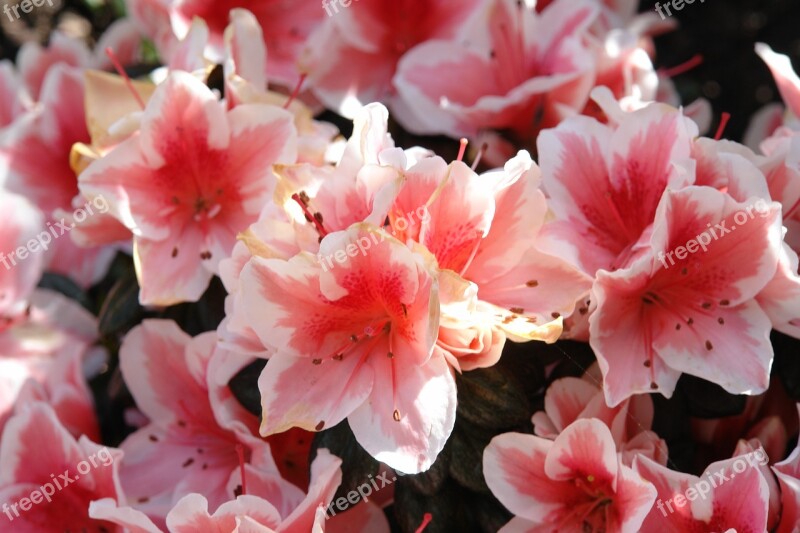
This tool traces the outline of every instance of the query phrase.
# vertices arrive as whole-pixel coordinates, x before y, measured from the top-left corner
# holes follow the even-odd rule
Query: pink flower
[[[93,398],[86,382],[93,369],[103,363],[105,354],[100,350],[90,348],[97,337],[96,319],[79,305],[59,294],[39,288],[30,296],[25,315],[17,318],[14,322],[0,327],[0,435],[8,418],[27,404],[33,402],[44,402],[49,404],[65,428],[76,437],[84,435],[94,440],[100,439]]]
[[[800,78],[793,70],[790,58],[786,55],[776,53],[767,45],[763,43],[757,43],[755,47],[756,52],[768,66],[774,78],[780,92],[782,98],[788,109],[795,118],[800,118]]]
[[[612,408],[607,406],[599,382],[593,383],[595,366],[591,368],[583,378],[566,377],[555,381],[547,389],[544,400],[544,410],[533,414],[534,433],[538,436],[550,439],[555,439],[576,420],[593,418],[602,421],[610,430],[624,465],[631,466],[635,455],[642,454],[661,464],[667,464],[667,452],[666,443],[650,430],[654,414],[652,401],[649,396],[641,395],[633,397]]]
[[[761,532],[766,531],[769,494],[768,486],[752,456],[738,457],[710,464],[699,477],[673,471],[640,455],[634,462],[634,468],[640,475],[653,484],[658,492],[658,499],[642,525],[642,531],[657,531],[667,533],[682,533],[688,531],[708,532],[743,531]]]
[[[255,435],[258,425],[258,419],[241,409],[225,408],[224,397],[210,393],[212,360],[216,338],[215,333],[206,333],[191,340],[174,322],[163,320],[147,320],[126,336],[120,351],[120,364],[123,376],[140,410],[150,419],[150,423],[127,438],[120,446],[127,455],[120,472],[123,486],[135,505],[152,517],[162,519],[181,497],[198,491],[206,496],[213,509],[234,497],[232,477],[239,467],[238,445],[243,446],[249,460],[256,467],[277,473],[268,445]]]
[[[21,85],[19,77],[13,64],[10,60],[2,60],[0,63],[0,132],[10,125],[19,117],[32,106],[32,101],[26,90]]]
[[[412,0],[389,2],[382,0],[360,0],[350,8],[337,10],[337,1],[324,2],[330,16],[311,36],[307,47],[301,59],[302,68],[309,73],[309,80],[314,94],[328,107],[353,118],[360,107],[370,102],[383,101],[395,101],[392,80],[401,57],[417,45],[431,39],[446,39],[469,35],[470,20],[481,12],[481,0],[429,0],[423,3]]]
[[[18,248],[27,248],[27,243],[38,235],[45,228],[42,214],[26,198],[0,190],[0,210],[4,215],[4,222],[0,227],[0,299],[0,320],[10,320],[25,309],[26,300],[38,282],[43,270],[43,255],[39,253],[31,253],[21,260],[17,253]]]
[[[753,299],[774,275],[777,267],[781,237],[778,205],[764,202],[756,216],[754,205],[736,202],[728,195],[707,187],[689,187],[677,192],[667,191],[659,207],[648,251],[627,268],[613,272],[599,271],[594,289],[597,308],[590,320],[591,343],[603,373],[606,401],[613,407],[632,394],[655,391],[670,396],[681,371],[712,381],[734,394],[755,394],[767,389],[773,351],[769,341],[770,319]],[[732,350],[739,354],[734,360],[727,356]],[[705,243],[702,250],[698,243],[699,239]]]
[[[777,480],[770,467],[770,459],[758,438],[747,440],[740,438],[732,455],[733,459],[739,456],[745,456],[749,466],[758,469],[766,482],[768,487],[769,494],[767,530],[774,531],[779,521],[781,513],[781,498],[779,485]],[[774,425],[775,427],[782,426],[779,420]],[[784,448],[779,452],[781,456],[786,448],[784,442]]]
[[[190,494],[181,499],[169,512],[166,519],[166,531],[173,533],[192,533],[216,531],[221,533],[236,532],[271,533],[322,532],[326,518],[325,510],[342,478],[340,459],[332,455],[325,449],[321,449],[311,467],[311,484],[308,495],[293,503],[291,509],[283,512],[277,507],[285,496],[278,489],[273,480],[256,478],[251,492],[221,504],[213,514],[209,514],[209,503],[205,497],[197,493]],[[110,521],[125,527],[132,533],[164,533],[142,513],[130,508],[117,507],[111,498],[91,503],[90,516]]]
[[[103,527],[110,532],[121,531],[108,522],[90,518],[88,512],[90,503],[94,500],[108,498],[124,503],[124,497],[118,481],[117,469],[123,453],[99,446],[84,436],[77,440],[62,426],[54,413],[46,404],[34,403],[23,410],[9,421],[0,443],[0,501],[9,503],[3,509],[4,516],[0,516],[0,522],[11,521],[8,531],[53,532],[65,529],[95,531]],[[50,492],[50,502],[43,496]],[[40,489],[38,497],[31,494]]]
[[[34,41],[29,41],[22,46],[17,57],[17,62],[20,73],[20,77],[34,100],[38,101],[46,79],[49,73],[56,65],[73,66],[75,71],[89,67],[92,62],[91,52],[81,40],[69,37],[58,31],[54,31],[50,36],[50,44],[46,48]],[[74,112],[81,113],[82,106]],[[76,98],[80,97],[80,93],[72,96]]]
[[[455,383],[443,356],[433,351],[439,320],[439,301],[435,270],[422,257],[370,224],[357,224],[347,230],[330,234],[321,241],[319,263],[307,252],[288,260],[252,258],[242,273],[243,307],[252,328],[264,344],[276,349],[260,379],[264,417],[260,433],[267,436],[294,427],[318,431],[347,419],[358,441],[373,457],[400,471],[416,473],[428,469],[446,442],[455,421]],[[359,254],[358,246],[369,250]]]
[[[0,156],[8,167],[8,189],[24,195],[36,203],[49,217],[55,209],[70,206],[73,199],[78,194],[77,181],[69,163],[72,145],[77,142],[89,142],[89,136],[85,123],[83,99],[83,86],[82,73],[78,70],[58,64],[48,72],[43,85],[40,108],[26,115],[17,122],[0,146]]]
[[[202,19],[208,28],[209,38],[203,53],[210,62],[221,63],[225,55],[224,32],[229,22],[229,13],[236,8],[245,7],[252,12],[263,30],[263,39],[269,54],[269,76],[280,84],[292,87],[298,82],[299,74],[296,63],[303,46],[309,35],[324,17],[324,10],[315,2],[286,2],[282,0],[266,0],[244,3],[235,1],[213,2],[205,0],[129,0],[129,10],[143,32],[154,40],[165,62],[169,63],[178,41],[186,37],[195,18]],[[265,62],[259,68],[267,69]]]
[[[443,298],[442,348],[446,347],[451,354],[462,352],[464,348],[475,345],[469,338],[479,339],[489,333],[485,327],[493,328],[492,336],[486,338],[485,346],[502,348],[506,333],[516,339],[554,341],[561,334],[561,322],[553,319],[571,312],[575,301],[589,290],[589,278],[563,260],[541,252],[536,247],[539,231],[543,225],[547,211],[545,197],[539,189],[539,169],[523,150],[502,169],[478,175],[459,160],[447,166],[438,156],[424,159],[404,172],[405,182],[390,210],[389,220],[394,232],[402,239],[414,239],[427,248],[436,258],[439,268],[445,271],[439,284],[454,287],[454,293],[463,293],[466,299],[478,298],[474,305],[456,305]],[[478,356],[466,364],[465,370],[495,363],[497,358],[490,354],[485,358]],[[457,338],[467,335],[467,342],[459,350]],[[491,353],[499,356],[499,350],[491,349]]]
[[[405,127],[414,133],[474,136],[482,129],[505,129],[522,143],[531,143],[540,129],[555,126],[571,110],[581,109],[586,102],[594,79],[593,60],[581,41],[587,29],[599,12],[592,2],[558,0],[539,15],[522,3],[511,0],[492,0],[484,19],[489,35],[464,44],[462,40],[435,40],[423,44],[408,53],[399,64],[395,84],[406,112],[397,115]]]
[[[516,517],[502,528],[501,532],[522,531],[610,531],[632,533],[637,532],[657,496],[653,485],[643,480],[630,468],[621,463],[608,427],[598,419],[580,419],[568,426],[554,441],[520,433],[505,433],[494,438],[484,451],[483,468],[487,483],[492,492]]]
[[[142,304],[165,305],[183,301],[195,301],[201,296],[221,259],[230,256],[237,233],[255,221],[261,208],[270,198],[274,185],[270,170],[274,162],[293,162],[296,151],[296,135],[290,114],[276,107],[264,105],[243,105],[227,112],[203,83],[185,72],[174,72],[156,90],[145,109],[140,133],[124,141],[104,157],[90,165],[80,176],[81,191],[89,198],[104,196],[111,205],[111,213],[133,232]]]
[[[786,237],[789,242],[800,242],[800,231],[797,220],[797,208],[800,204],[800,173],[795,169],[793,160],[800,156],[800,136],[777,136],[764,143],[770,154],[766,157],[757,156],[741,145],[726,141],[719,142],[708,139],[698,139],[693,145],[692,157],[697,162],[696,173],[696,184],[711,186],[724,191],[737,201],[745,202],[754,197],[765,199],[770,198],[781,203],[784,223],[788,230]],[[800,277],[797,273],[797,255],[788,243],[783,243],[775,276],[759,294],[757,300],[772,322],[774,328],[786,334],[800,337]]]
[[[545,249],[573,261],[592,277],[599,269],[614,270],[626,266],[641,252],[655,218],[656,210],[665,190],[690,184],[694,177],[675,165],[687,166],[692,138],[697,135],[696,125],[673,108],[660,104],[653,104],[643,110],[619,115],[619,125],[603,125],[592,119],[584,117],[569,118],[554,129],[542,132],[538,140],[543,186],[556,220],[545,228],[543,233],[549,244]]]
[[[84,113],[84,88],[81,70],[57,63],[45,76],[38,107],[18,119],[0,141],[0,163],[7,172],[7,189],[25,196],[37,205],[54,224],[59,221],[54,218],[56,211],[62,209],[71,212],[73,199],[79,194],[76,176],[70,164],[70,157],[73,144],[89,142]],[[50,270],[74,277],[79,284],[87,286],[99,280],[113,257],[113,253],[102,248],[78,249],[68,236],[52,241],[46,259]],[[59,230],[59,238],[65,233]]]
[[[335,166],[318,166],[308,163],[275,166],[275,172],[279,177],[274,203],[267,204],[256,222],[241,235],[233,250],[231,258],[221,261],[220,274],[229,295],[226,301],[227,314],[219,329],[221,341],[230,349],[243,353],[264,355],[270,351],[269,347],[262,344],[240,311],[242,288],[239,278],[242,270],[252,256],[287,259],[302,251],[315,253],[319,251],[321,233],[344,230],[354,224],[365,220],[379,223],[384,221],[401,179],[398,170],[390,167],[380,167],[380,154],[394,154],[397,150],[388,132],[389,113],[382,104],[370,104],[359,111],[354,121],[353,134],[341,148],[341,154]],[[315,221],[306,217],[307,212],[314,215]]]

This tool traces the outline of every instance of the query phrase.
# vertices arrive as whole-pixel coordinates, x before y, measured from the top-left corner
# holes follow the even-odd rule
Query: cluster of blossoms
[[[800,448],[786,454],[797,421],[791,399],[774,385],[772,330],[800,339],[800,81],[787,58],[760,44],[755,48],[772,71],[788,109],[772,106],[755,116],[745,145],[703,136],[712,122],[706,101],[681,107],[670,80],[651,65],[652,35],[671,28],[652,14],[637,15],[637,1],[363,0],[329,18],[317,2],[260,0],[245,10],[228,1],[129,0],[130,19],[113,24],[91,51],[84,43],[55,32],[47,47],[27,43],[14,63],[0,63],[0,252],[26,261],[0,266],[0,531],[256,532],[391,531],[384,507],[404,512],[393,487],[328,516],[338,493],[370,481],[348,473],[349,456],[324,447],[324,433],[344,426],[384,475],[433,476],[452,442],[474,390],[460,385],[468,375],[502,366],[510,343],[522,343],[535,359],[538,345],[585,342],[597,360],[578,375],[556,376],[554,360],[541,363],[548,375],[523,426],[493,432],[476,452],[482,498],[503,505],[502,531],[711,532],[796,532],[800,521]],[[726,419],[693,421],[692,436],[717,452],[698,477],[679,471],[656,427],[654,393],[671,399],[683,375],[713,383],[731,395],[749,395],[742,414]],[[78,294],[100,290],[118,259],[132,257],[135,273],[121,289],[135,285],[144,318],[127,328],[109,324],[122,290],[102,295],[101,323],[77,301],[40,284],[44,272],[63,275]],[[167,317],[179,306],[199,305],[217,277],[224,288],[224,317],[209,327],[187,327]],[[462,138],[457,158],[450,161],[423,147],[398,147],[390,133],[390,114],[408,133]],[[125,439],[112,443],[93,388],[126,389],[132,398],[124,413]],[[143,36],[154,42],[163,65],[137,81],[124,70],[141,62]],[[440,508],[399,519],[405,530],[449,530]],[[335,125],[313,118],[324,107],[353,121],[352,135],[345,139]],[[106,445],[111,460],[87,473],[75,468]],[[255,409],[243,399],[240,378],[253,368],[263,369],[245,392],[257,397]],[[58,477],[71,480],[41,504],[30,498]]]

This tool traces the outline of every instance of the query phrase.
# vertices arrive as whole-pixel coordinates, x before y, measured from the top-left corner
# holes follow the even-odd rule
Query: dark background
[[[687,5],[680,11],[671,10],[681,25],[677,30],[656,39],[656,67],[669,67],[680,64],[699,53],[704,57],[704,64],[674,79],[685,104],[699,96],[703,96],[711,102],[715,113],[714,129],[722,111],[728,111],[732,116],[724,137],[740,141],[754,112],[771,101],[780,101],[780,96],[765,63],[754,53],[754,44],[759,41],[769,44],[776,52],[786,54],[791,57],[796,70],[800,69],[800,0],[706,0],[703,4],[696,0],[693,4]],[[641,12],[655,11],[655,1],[643,0],[640,5]]]

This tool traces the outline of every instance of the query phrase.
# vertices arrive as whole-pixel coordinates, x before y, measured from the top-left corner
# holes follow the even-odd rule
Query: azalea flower
[[[429,469],[452,430],[455,417],[455,383],[443,356],[433,351],[439,319],[439,304],[436,271],[424,258],[374,226],[364,223],[327,235],[319,245],[322,258],[338,256],[335,265],[316,260],[311,254],[301,253],[289,260],[254,258],[245,266],[240,280],[243,287],[250,287],[243,293],[243,308],[252,327],[264,344],[277,348],[259,381],[264,416],[260,433],[267,436],[294,427],[317,431],[336,425],[346,417],[359,443],[378,460],[400,471],[413,473]],[[364,249],[369,244],[369,253],[358,253],[358,245]]]
[[[776,53],[767,45],[763,43],[757,43],[755,46],[755,51],[768,66],[775,80],[783,100],[786,106],[793,117],[800,118],[800,79],[792,68],[791,61],[788,56]]]
[[[220,275],[229,295],[226,301],[227,314],[219,329],[220,339],[228,348],[242,353],[267,355],[272,349],[262,343],[240,312],[242,288],[239,275],[249,259],[254,256],[288,259],[302,251],[319,252],[320,238],[329,232],[344,230],[354,224],[368,220],[375,223],[384,222],[400,178],[396,170],[378,168],[381,153],[390,153],[395,147],[388,130],[389,111],[381,104],[370,104],[360,111],[354,122],[353,134],[344,144],[334,166],[319,166],[306,162],[290,165],[277,165],[275,169],[278,180],[273,203],[267,204],[256,222],[240,235],[230,258],[220,262]]]
[[[19,118],[0,141],[0,165],[6,173],[6,185],[9,190],[25,196],[35,203],[45,214],[52,226],[62,221],[54,215],[60,209],[72,212],[73,199],[79,194],[76,176],[70,165],[70,153],[74,143],[90,141],[84,117],[84,99],[82,74],[80,70],[59,63],[46,72],[40,98],[40,106]],[[87,286],[99,280],[113,257],[113,251],[101,248],[80,249],[68,238],[54,239],[46,256],[48,269],[71,276],[81,285]],[[59,238],[65,231],[60,230]]]
[[[403,125],[413,133],[474,137],[482,129],[503,129],[524,144],[531,144],[541,129],[554,126],[572,110],[581,109],[587,101],[594,77],[594,68],[591,55],[582,42],[582,37],[598,13],[597,5],[589,1],[555,1],[539,15],[523,4],[512,0],[494,0],[488,4],[485,24],[489,38],[474,39],[466,44],[461,40],[432,40],[417,47],[406,55],[399,64],[395,84],[406,112],[398,115]]]
[[[658,499],[642,525],[642,531],[663,531],[667,533],[690,531],[712,532],[731,531],[766,531],[768,512],[769,488],[758,468],[747,462],[744,457],[738,457],[710,464],[699,477],[670,470],[640,455],[634,462],[634,470],[653,485],[658,492]]]
[[[31,253],[22,258],[17,255],[17,250],[23,248],[27,252],[27,243],[35,238],[45,228],[43,215],[24,197],[9,193],[0,188],[0,212],[4,213],[5,219],[0,229],[0,290],[0,320],[12,321],[14,317],[25,309],[26,300],[38,282],[43,270],[43,257],[41,253]]]
[[[472,21],[484,10],[480,0],[430,0],[424,3],[408,0],[389,2],[381,0],[360,0],[355,9],[343,9],[323,22],[310,37],[300,61],[302,69],[308,73],[313,94],[328,107],[349,118],[353,118],[362,106],[370,102],[391,102],[396,112],[409,120],[417,113],[396,100],[392,79],[398,67],[398,62],[417,45],[432,39],[473,38]]]
[[[621,464],[608,426],[596,419],[580,419],[568,426],[554,441],[520,433],[507,433],[494,437],[485,450],[483,458],[483,471],[491,492],[516,516],[499,531],[507,533],[513,531],[547,531],[561,529],[572,531],[602,531],[637,532],[656,498],[656,490],[652,484],[642,479],[630,468]]]
[[[1,60],[0,65],[0,104],[0,132],[5,131],[7,126],[11,125],[13,122],[31,107],[32,103],[30,96],[24,88],[20,86],[19,76],[12,62],[8,60]],[[0,183],[4,180],[0,179]]]
[[[758,394],[768,387],[772,352],[769,337],[771,326],[769,318],[754,299],[776,273],[781,239],[779,206],[764,202],[755,215],[754,205],[736,202],[730,196],[709,187],[689,187],[677,192],[668,191],[659,205],[649,250],[629,267],[612,272],[599,271],[593,290],[598,307],[590,319],[591,344],[603,374],[604,391],[608,405],[615,406],[632,394],[654,391],[670,396],[681,373],[685,372],[715,382],[733,394]],[[740,355],[734,361],[728,355],[732,349]],[[704,241],[703,250],[695,239]]]
[[[224,33],[229,21],[229,13],[243,5],[239,2],[212,3],[201,0],[184,1],[170,0],[128,0],[128,10],[142,32],[154,40],[165,63],[170,63],[178,42],[186,37],[195,19],[201,19],[208,28],[208,41],[204,47],[204,55],[210,62],[221,63],[225,55]],[[269,54],[269,76],[281,85],[293,87],[300,77],[296,64],[299,55],[309,35],[324,17],[324,11],[318,4],[306,2],[286,2],[282,0],[264,0],[246,5],[264,30],[263,39]],[[267,65],[262,63],[261,68],[266,69]]]
[[[166,528],[159,528],[142,513],[131,508],[117,507],[111,498],[93,502],[88,510],[91,516],[124,526],[133,533],[195,533],[199,531],[239,532],[250,531],[261,533],[323,531],[326,518],[325,507],[333,497],[342,477],[340,459],[332,455],[325,449],[321,449],[311,467],[311,486],[307,495],[293,505],[293,509],[285,514],[280,512],[273,503],[284,497],[274,484],[256,483],[254,493],[241,495],[220,505],[213,514],[209,514],[209,503],[205,497],[198,493],[187,494],[167,513]]]
[[[554,341],[561,332],[559,316],[571,313],[576,299],[589,291],[589,278],[564,261],[536,249],[538,233],[544,222],[548,207],[543,194],[539,189],[539,170],[527,152],[522,151],[501,169],[480,176],[460,161],[447,165],[438,157],[426,158],[404,172],[404,183],[389,213],[390,226],[400,238],[416,240],[435,256],[440,269],[447,270],[456,292],[478,299],[464,308],[443,299],[443,327],[440,333],[444,341],[441,345],[454,348],[451,353],[459,351],[457,337],[472,329],[480,339],[482,325],[493,326],[495,336],[507,334],[516,339]],[[494,356],[483,362],[473,361],[465,369],[488,365]],[[487,339],[487,345],[502,345],[503,337],[497,341]],[[464,348],[474,343],[465,339]],[[423,213],[423,217],[409,215]]]
[[[66,430],[76,437],[83,435],[98,442],[100,437],[93,399],[86,380],[93,376],[106,359],[102,349],[91,348],[97,337],[97,321],[88,311],[60,294],[44,289],[36,289],[28,299],[25,313],[0,327],[0,435],[9,418],[28,404],[40,401],[48,404]]]
[[[595,367],[591,368],[583,378],[567,377],[554,381],[547,389],[544,400],[544,411],[535,412],[532,418],[535,435],[553,440],[575,421],[581,419],[597,419],[605,423],[610,430],[616,447],[625,465],[631,466],[635,456],[642,454],[661,464],[667,464],[667,450],[665,442],[656,435],[651,429],[654,414],[653,402],[649,396],[642,395],[634,396],[613,408],[606,406],[599,380],[594,382]]]
[[[577,264],[583,271],[592,276],[600,269],[612,271],[627,266],[641,251],[655,218],[656,210],[666,190],[675,190],[692,183],[694,176],[688,172],[691,141],[697,134],[696,125],[677,110],[662,104],[652,104],[643,110],[618,115],[619,124],[603,125],[591,118],[575,117],[564,121],[556,128],[542,132],[538,140],[543,187],[556,220],[543,229],[544,249]]]
[[[180,498],[196,491],[204,494],[214,509],[233,498],[231,476],[241,465],[236,446],[241,446],[250,463],[261,469],[277,473],[268,445],[257,437],[258,419],[241,408],[231,409],[220,395],[210,393],[210,384],[214,377],[209,371],[216,341],[215,333],[208,333],[192,339],[173,322],[164,320],[147,320],[128,334],[120,351],[120,368],[140,411],[149,418],[149,423],[128,437],[120,447],[127,455],[120,471],[122,484],[135,506],[152,517],[163,519]]]
[[[90,503],[95,500],[109,498],[124,504],[125,500],[118,478],[118,466],[123,453],[100,446],[83,435],[77,440],[63,427],[50,407],[40,402],[28,406],[9,421],[0,441],[0,501],[15,503],[2,509],[5,514],[0,520],[11,520],[14,531],[53,531],[52,526],[58,523],[58,529],[96,530],[103,528],[110,532],[122,531],[109,522],[91,518],[88,513]],[[39,489],[38,505],[31,493]],[[24,498],[28,499],[29,507],[26,511]],[[48,502],[43,495],[51,491]]]
[[[166,305],[183,301],[195,301],[201,296],[221,260],[231,254],[236,234],[254,221],[275,186],[269,169],[275,162],[293,162],[296,152],[296,135],[290,114],[279,108],[263,105],[243,105],[226,112],[211,90],[189,74],[177,71],[158,87],[146,106],[139,134],[124,141],[101,159],[91,164],[79,177],[82,194],[90,198],[101,196],[109,201],[112,214],[133,232],[141,303],[151,305]]]

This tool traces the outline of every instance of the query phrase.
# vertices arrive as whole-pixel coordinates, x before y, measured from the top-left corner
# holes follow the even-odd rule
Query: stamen
[[[396,360],[393,351],[393,339],[391,333],[389,335],[389,347],[392,389],[392,397],[394,409],[393,412],[393,418],[396,422],[400,422],[401,417],[398,409],[397,408],[397,391],[396,364]]]
[[[291,104],[297,97],[301,91],[302,86],[305,81],[307,77],[307,73],[303,73],[300,78],[295,88],[286,102],[283,107],[284,109],[288,109]]]
[[[106,55],[108,56],[117,72],[123,79],[126,85],[140,106],[143,111],[145,109],[145,105],[139,94],[136,90],[130,78],[127,74],[113,51],[109,46],[105,50]]]
[[[479,248],[482,243],[482,235],[480,231],[476,231],[476,240],[470,255],[467,260],[464,266],[460,271],[459,275],[463,277],[465,273],[468,269],[477,254]]]
[[[415,531],[415,533],[423,533],[426,528],[430,523],[431,522],[433,517],[431,513],[425,513],[423,517],[422,523],[420,525]]]
[[[715,135],[714,140],[720,140],[727,125],[731,117],[730,113],[723,112],[721,118],[719,126]]]
[[[457,161],[462,161],[465,153],[466,148],[468,144],[468,140],[465,138],[461,138],[460,141],[460,146],[457,158]]]
[[[664,69],[659,69],[659,73],[666,77],[672,78],[691,70],[703,63],[704,58],[701,54],[697,54],[685,62],[676,66]]]
[[[319,220],[310,211],[307,204],[299,194],[295,193],[291,197],[301,208],[305,216],[306,220],[312,223],[321,237],[324,237],[328,235],[327,231]]]
[[[488,142],[487,144],[486,142],[482,144],[480,149],[473,163],[471,168],[474,172],[475,171],[479,164],[484,154],[488,149]]]

